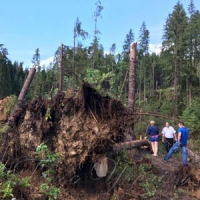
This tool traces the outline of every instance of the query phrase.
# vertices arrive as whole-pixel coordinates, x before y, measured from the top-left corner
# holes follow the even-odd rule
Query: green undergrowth
[[[21,188],[30,188],[29,177],[20,177],[12,172],[11,170],[7,170],[5,165],[1,162],[0,163],[0,198],[3,199],[11,199],[11,197],[15,197],[14,196],[13,192],[16,187]]]
[[[48,149],[47,145],[46,145],[43,143],[41,143],[36,149],[35,156],[36,154],[36,158],[39,162],[39,164],[42,168],[46,169],[42,172],[43,182],[40,186],[40,192],[41,192],[49,199],[47,200],[52,200],[57,199],[60,193],[60,189],[58,187],[54,186],[52,182],[54,177],[54,168],[56,163],[59,159],[59,154],[57,153],[51,153]]]
[[[156,195],[157,192],[159,188],[159,186],[161,182],[161,178],[158,176],[154,174],[152,169],[153,167],[150,162],[147,161],[149,160],[143,160],[138,164],[133,162],[128,156],[126,151],[122,151],[117,154],[115,158],[116,164],[116,169],[114,172],[113,176],[115,180],[118,180],[118,185],[121,185],[121,187],[125,187],[123,185],[129,184],[134,185],[132,186],[137,185],[137,187],[131,189],[134,190],[138,190],[142,191],[140,195],[141,200],[142,199],[148,199]]]
[[[39,187],[39,191],[45,198],[49,200],[53,200],[57,199],[60,193],[60,189],[55,186],[52,182],[52,181],[54,177],[54,169],[55,165],[59,158],[59,154],[50,152],[47,147],[44,143],[41,143],[37,148],[34,154],[35,154],[35,159],[42,170],[42,174],[41,175],[43,179],[43,180]],[[31,186],[31,176],[33,175],[29,176],[23,177],[15,173],[11,170],[7,169],[5,165],[1,162],[0,163],[0,199],[10,200],[12,197],[16,198],[15,194],[18,195],[19,195],[20,191],[21,193],[28,192]],[[17,194],[16,193],[16,188],[17,190]]]

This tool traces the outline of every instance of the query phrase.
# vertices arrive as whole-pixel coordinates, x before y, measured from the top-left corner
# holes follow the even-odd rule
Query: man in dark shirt
[[[186,127],[185,126],[183,122],[179,122],[178,137],[178,138],[177,142],[173,145],[164,159],[166,161],[168,161],[172,155],[174,151],[178,148],[181,148],[182,150],[182,159],[183,165],[186,165],[187,161],[187,154],[186,150],[187,146],[187,142],[189,135],[189,129]]]

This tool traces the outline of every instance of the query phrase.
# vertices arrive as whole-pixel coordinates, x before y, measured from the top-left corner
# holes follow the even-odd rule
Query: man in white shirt
[[[168,122],[166,122],[165,126],[162,131],[162,142],[164,142],[164,147],[165,145],[166,152],[169,152],[170,148],[173,146],[174,140],[174,139],[177,140],[176,136],[176,132],[174,128],[168,124],[170,123]]]

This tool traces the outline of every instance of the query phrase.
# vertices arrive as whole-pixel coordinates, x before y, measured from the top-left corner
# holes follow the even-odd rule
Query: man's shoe
[[[169,161],[164,158],[163,160],[164,162],[168,162]]]

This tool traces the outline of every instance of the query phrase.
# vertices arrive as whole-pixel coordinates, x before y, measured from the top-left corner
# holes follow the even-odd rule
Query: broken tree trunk
[[[123,150],[131,150],[131,149],[140,147],[145,146],[149,146],[149,140],[145,139],[146,140],[137,140],[125,142],[118,143],[113,146],[113,151],[116,152]]]
[[[136,60],[136,52],[137,42],[135,42],[130,45],[130,53],[129,70],[129,84],[128,101],[128,108],[130,109],[131,113],[134,113],[135,101],[135,90],[136,74],[135,66]],[[135,138],[134,135],[134,123],[130,128],[129,130],[132,140]],[[128,134],[127,135],[128,137]]]
[[[21,110],[21,107],[25,96],[32,81],[35,73],[36,72],[36,68],[33,66],[30,70],[28,75],[25,81],[20,93],[18,97],[18,102],[14,109],[14,110],[9,119],[9,123],[10,125],[12,121],[13,123],[15,119],[14,113],[15,114],[17,110]]]
[[[136,52],[137,42],[135,42],[131,44],[130,49],[130,56],[129,73],[129,85],[128,102],[128,107],[132,110],[130,111],[134,112],[135,100],[135,89],[136,73],[135,67],[136,59]]]
[[[22,100],[23,102],[25,96],[32,81],[36,70],[34,66],[30,69],[30,70],[25,82],[18,97],[18,104],[21,103],[22,103]]]

